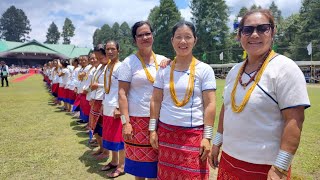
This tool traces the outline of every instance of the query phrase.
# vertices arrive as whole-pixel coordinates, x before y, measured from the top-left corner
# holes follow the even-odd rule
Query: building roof
[[[23,42],[14,42],[10,41],[0,40],[0,57],[4,57],[7,55],[11,53],[29,53],[50,54],[54,54],[59,56],[60,57],[65,59],[70,58],[78,57],[82,55],[88,55],[90,51],[90,48],[84,48],[76,47],[75,45],[55,44],[49,44],[41,43],[35,40],[33,40],[29,42],[21,43]]]

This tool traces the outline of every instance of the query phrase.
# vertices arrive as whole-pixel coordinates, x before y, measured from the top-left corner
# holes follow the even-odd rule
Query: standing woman
[[[151,111],[149,127],[150,133],[150,142],[153,147],[159,151],[158,175],[158,179],[162,180],[169,179],[209,179],[209,165],[207,160],[211,146],[210,142],[212,138],[214,118],[215,118],[215,98],[216,82],[214,72],[210,66],[198,60],[193,56],[192,51],[196,43],[197,39],[194,26],[191,22],[180,21],[173,27],[171,41],[176,54],[175,58],[171,65],[158,71],[154,85],[153,94],[151,100]]]
[[[56,106],[57,105],[59,104],[58,98],[57,100],[58,97],[59,85],[59,77],[58,75],[59,71],[58,73],[59,66],[58,59],[54,59],[52,64],[51,77],[52,81],[51,92],[52,94],[55,98],[54,102]]]
[[[89,75],[94,66],[90,65],[88,60],[88,56],[82,55],[84,56],[80,56],[81,60],[81,65],[82,67],[80,71],[79,70],[79,75],[78,75],[80,82],[79,86],[77,90],[80,95],[80,119],[82,119],[76,122],[80,123],[87,123],[89,120],[90,109],[90,105],[86,98],[88,91],[87,87]]]
[[[149,140],[149,136],[148,125],[150,117],[150,101],[152,93],[154,79],[158,68],[158,63],[165,59],[165,57],[154,53],[152,49],[153,39],[152,29],[149,23],[145,21],[139,21],[132,26],[132,34],[134,41],[138,48],[138,52],[127,57],[120,66],[119,72],[119,103],[121,115],[121,120],[123,124],[123,137],[125,141],[125,151],[126,155],[125,162],[125,172],[134,175],[136,179],[155,178],[157,177],[157,172],[158,152],[154,149],[152,147]]]
[[[220,114],[218,132],[213,142],[211,165],[217,167],[219,150],[222,144],[222,149],[221,160],[219,164],[218,179],[222,180],[227,178],[232,179],[290,179],[290,168],[293,157],[297,149],[299,144],[304,116],[304,111],[310,104],[307,92],[306,83],[303,74],[294,61],[271,50],[273,39],[276,32],[274,20],[269,10],[262,10],[261,9],[251,11],[245,14],[239,25],[238,37],[244,50],[246,51],[248,55],[245,61],[234,66],[227,75],[224,93],[224,102]]]
[[[77,58],[73,59],[72,60],[72,66],[69,67],[70,71],[70,77],[68,81],[68,88],[67,92],[68,104],[68,112],[71,112],[72,105],[74,104],[76,97],[77,96],[75,92],[76,82],[77,84],[76,80],[78,73],[80,69],[80,67],[78,67],[79,63]]]
[[[92,99],[91,100],[91,105],[90,118],[88,126],[91,134],[92,133],[93,133],[99,145],[99,150],[93,153],[93,155],[98,155],[97,159],[104,159],[109,157],[109,155],[108,151],[104,150],[103,146],[102,145],[102,113],[101,115],[102,109],[102,102],[104,95],[104,77],[105,69],[107,68],[108,60],[106,56],[106,53],[104,48],[103,45],[99,44],[96,48],[95,46],[92,56],[94,56],[101,65],[99,67],[98,66],[96,71],[92,77],[92,82],[90,86]]]
[[[115,169],[110,173],[106,175],[110,178],[115,178],[119,176],[124,175],[124,161],[125,157],[124,150],[124,142],[122,136],[122,124],[120,119],[120,115],[118,97],[118,86],[119,66],[122,64],[119,60],[119,44],[114,41],[108,41],[106,45],[106,51],[108,59],[110,59],[110,62],[107,67],[106,71],[104,75],[104,89],[105,91],[103,103],[103,146],[104,148],[112,151],[112,161],[102,168],[102,170],[110,170]]]

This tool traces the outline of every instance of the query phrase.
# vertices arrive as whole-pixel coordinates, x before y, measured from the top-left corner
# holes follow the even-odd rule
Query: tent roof
[[[55,54],[61,56],[59,57],[68,58],[72,58],[77,57],[81,55],[86,55],[90,52],[90,48],[80,48],[73,45],[57,44],[47,44],[41,43],[35,40],[33,40],[29,42],[24,43],[20,42],[14,42],[2,40],[0,40],[0,53],[2,54],[15,53],[32,53],[51,54]]]

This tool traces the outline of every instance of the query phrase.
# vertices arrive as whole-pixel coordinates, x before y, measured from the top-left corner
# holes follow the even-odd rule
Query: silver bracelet
[[[223,139],[223,135],[221,133],[217,132],[213,141],[213,145],[220,146],[222,145]]]
[[[213,126],[205,125],[204,126],[203,138],[210,139],[211,140],[213,136]]]
[[[290,153],[283,150],[280,150],[278,154],[275,162],[274,165],[275,166],[284,170],[288,171],[294,156]]]
[[[157,127],[157,120],[155,119],[150,119],[149,124],[149,131],[156,131]]]

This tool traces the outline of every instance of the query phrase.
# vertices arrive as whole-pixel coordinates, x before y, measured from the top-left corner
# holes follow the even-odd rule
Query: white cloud
[[[92,47],[92,36],[95,29],[100,27],[106,23],[111,26],[114,22],[118,22],[120,24],[125,21],[130,25],[137,21],[147,19],[149,12],[154,6],[159,5],[160,0],[133,0],[135,1],[123,0],[109,1],[105,0],[101,1],[97,0],[80,0],[76,1],[72,0],[54,0],[50,1],[36,0],[1,0],[0,5],[0,14],[2,14],[9,6],[14,5],[18,8],[23,9],[30,21],[32,30],[30,34],[30,39],[35,39],[41,42],[45,42],[47,29],[53,20],[56,23],[61,33],[64,20],[67,17],[71,19],[76,28],[75,35],[71,40],[72,44],[83,47]],[[272,0],[264,0],[266,1],[256,0],[247,1],[239,0],[225,0],[230,9],[229,25],[231,28],[232,21],[242,6],[250,7],[254,3],[263,7],[267,7],[271,4]],[[301,5],[301,0],[291,0],[289,5],[287,0],[274,0],[286,18],[294,12],[298,12]],[[190,7],[188,5],[186,8],[180,9],[181,14],[186,20],[190,20],[192,16]],[[190,4],[190,0],[185,0],[186,3]]]
[[[184,9],[180,9],[181,16],[187,21],[191,21],[191,18],[192,16],[190,7],[188,7]]]

